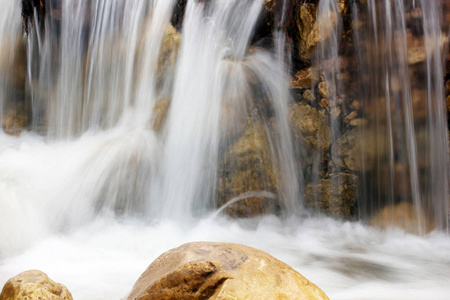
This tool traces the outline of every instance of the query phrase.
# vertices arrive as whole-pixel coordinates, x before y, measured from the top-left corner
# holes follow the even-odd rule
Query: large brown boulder
[[[73,300],[72,295],[64,285],[53,281],[43,272],[36,270],[30,270],[21,273],[7,281],[3,288],[2,292],[0,295],[0,300]]]
[[[251,217],[274,212],[278,202],[273,196],[277,194],[278,188],[278,178],[277,173],[273,159],[267,131],[268,130],[262,122],[257,122],[250,125],[243,135],[226,151],[219,166],[218,201],[221,206],[227,203],[231,200],[239,200],[228,205],[225,210],[230,215],[236,217]]]
[[[235,244],[204,242],[197,242],[182,245],[165,253],[155,260],[139,278],[127,300],[176,299],[180,300],[189,299],[258,299],[328,299],[324,292],[289,266],[262,251],[242,245]]]

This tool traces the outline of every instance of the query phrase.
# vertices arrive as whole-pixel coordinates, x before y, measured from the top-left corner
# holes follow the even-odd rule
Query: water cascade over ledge
[[[120,299],[126,296],[135,280],[152,260],[164,251],[188,241],[205,240],[242,243],[262,249],[293,266],[334,299],[446,299],[450,291],[449,185],[450,7],[445,1],[413,0],[308,0],[187,0],[47,0],[44,7],[33,6],[31,1],[4,0],[0,7],[0,255],[0,286],[10,277],[26,269],[43,269],[57,281],[65,282],[77,299]]]

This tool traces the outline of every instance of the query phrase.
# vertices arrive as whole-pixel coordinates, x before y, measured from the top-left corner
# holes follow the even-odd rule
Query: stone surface
[[[390,205],[386,206],[373,216],[370,222],[370,225],[383,229],[394,228],[400,228],[409,233],[414,234],[424,234],[430,232],[434,227],[433,223],[421,209],[417,209],[414,205],[410,203],[403,202],[395,205]]]
[[[10,279],[5,285],[0,296],[0,300],[71,300],[73,299],[71,294],[65,286],[59,283],[56,283],[49,278],[45,273],[37,270],[28,270]]]
[[[330,131],[328,124],[328,120],[315,108],[307,104],[301,103],[296,103],[290,107],[289,118],[290,127],[295,141],[307,146],[311,150],[320,150],[324,152],[330,147],[331,140]]]
[[[301,5],[296,17],[296,23],[298,31],[298,39],[299,43],[298,47],[299,51],[298,55],[300,59],[307,61],[311,60],[311,53],[312,51],[311,46],[308,42],[310,34],[312,30],[316,20],[316,5],[306,3]]]
[[[151,121],[152,126],[151,124],[152,129],[156,132],[160,132],[164,125],[166,120],[168,111],[169,109],[170,101],[170,97],[162,97],[164,98],[158,100],[155,104],[153,108],[152,118]]]
[[[319,76],[316,70],[315,70],[310,67],[311,68],[306,68],[297,72],[295,76],[292,78],[291,83],[291,88],[296,89],[302,89],[311,88],[315,82],[317,82],[319,78]]]
[[[336,217],[352,217],[352,209],[356,202],[358,194],[358,177],[353,174],[341,173],[339,174],[334,174],[329,178],[323,178],[318,182],[312,182],[307,185],[304,197],[304,206]]]
[[[225,210],[229,215],[237,217],[250,217],[274,212],[279,202],[272,196],[277,194],[279,184],[267,134],[266,129],[262,122],[257,122],[250,125],[242,136],[226,151],[220,164],[218,172],[219,176],[218,189],[218,202],[220,206],[224,205],[230,201],[239,199],[239,201],[229,204]]]
[[[171,70],[175,67],[176,61],[177,56],[181,41],[181,34],[171,25],[169,25],[166,30],[166,34],[163,39],[158,62],[157,72],[163,72]]]
[[[28,128],[30,121],[30,117],[27,109],[22,105],[16,105],[16,109],[13,110],[9,109],[3,114],[1,121],[1,126],[5,133],[16,136],[20,135],[24,129]]]
[[[203,242],[196,242],[183,245],[177,248],[168,251],[155,260],[140,277],[137,281],[127,300],[176,299],[180,300],[195,299],[208,299],[212,300],[227,299],[245,299],[249,300],[272,299],[329,299],[320,289],[289,266],[262,251],[242,245],[221,243]]]
[[[384,136],[366,128],[364,130],[359,128],[359,127],[348,131],[337,141],[336,146],[332,150],[333,160],[339,167],[354,171],[366,171],[371,170],[378,159],[386,158],[386,140]],[[365,124],[352,124],[356,126]]]

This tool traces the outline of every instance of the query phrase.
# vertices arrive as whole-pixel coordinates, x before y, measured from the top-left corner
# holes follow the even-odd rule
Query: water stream
[[[353,1],[349,7],[354,23],[351,69],[341,57],[342,34],[349,21],[336,0],[321,0],[317,9],[318,33],[328,37],[313,50],[312,63],[328,86],[328,101],[339,102],[355,90],[365,124],[351,127],[340,117],[332,118],[338,107],[331,107],[329,123],[331,145],[326,151],[313,154],[298,146],[290,131],[290,109],[295,100],[290,88],[290,50],[281,25],[259,41],[254,32],[260,30],[264,0],[187,1],[180,31],[170,24],[176,0],[82,0],[48,1],[44,25],[35,18],[27,36],[22,32],[19,0],[3,0],[0,15],[0,134],[0,286],[17,273],[38,268],[68,287],[75,299],[125,299],[137,278],[158,255],[183,243],[197,240],[240,243],[259,248],[287,263],[324,290],[331,299],[447,299],[450,291],[450,239],[447,232],[449,183],[448,131],[444,105],[444,47],[448,38],[442,30],[443,19],[436,17],[442,8],[433,1]],[[303,202],[307,184],[326,173],[337,196],[347,174],[358,177],[358,196],[350,222],[311,211]],[[417,211],[418,236],[396,228],[382,231],[367,224],[381,206],[410,202]],[[269,215],[239,219],[227,217],[228,209],[244,200],[269,206]],[[352,132],[375,138],[376,144],[363,144],[351,159],[358,168],[349,168],[347,153],[341,153],[341,140]],[[288,21],[289,1],[281,1],[280,25]],[[341,79],[355,71],[357,87],[345,85]],[[435,229],[429,232],[422,217],[431,219]],[[251,187],[248,191],[237,188],[246,179]],[[24,122],[26,129],[20,134],[14,129]],[[312,93],[319,95],[318,87],[311,87]],[[223,189],[232,184],[232,193]],[[317,204],[323,199],[317,191]],[[311,104],[320,111],[320,104]]]

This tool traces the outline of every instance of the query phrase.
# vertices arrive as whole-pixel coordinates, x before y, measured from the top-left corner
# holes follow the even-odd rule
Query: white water
[[[157,64],[159,47],[171,12],[171,1],[76,1],[65,1],[62,8],[61,49],[56,51],[52,45],[58,38],[49,34],[44,41],[35,31],[30,38],[30,56],[39,63],[39,70],[30,70],[30,81],[39,80],[33,85],[35,114],[39,115],[39,109],[47,109],[48,132],[45,137],[25,132],[19,137],[12,137],[0,132],[0,287],[12,276],[29,269],[41,269],[55,281],[65,283],[76,300],[119,299],[126,297],[138,277],[158,255],[185,242],[202,240],[241,243],[264,250],[290,265],[316,284],[332,299],[447,299],[450,292],[450,238],[438,231],[419,238],[399,231],[380,232],[361,223],[346,223],[324,218],[301,220],[295,216],[280,218],[269,216],[256,220],[227,220],[221,215],[205,213],[215,188],[215,168],[224,128],[219,128],[220,103],[229,97],[237,103],[236,111],[246,111],[253,108],[246,100],[250,93],[246,77],[248,68],[257,77],[275,111],[278,134],[271,137],[273,153],[282,167],[285,186],[282,191],[287,212],[295,215],[301,208],[296,195],[299,174],[293,169],[292,146],[286,124],[288,94],[286,72],[279,54],[283,52],[281,39],[276,40],[278,53],[261,50],[248,54],[247,48],[261,1],[214,1],[205,12],[200,4],[189,2],[173,89],[169,116],[163,132],[157,133],[147,128],[155,100],[167,91],[158,89],[153,70]],[[54,55],[61,59],[57,72],[48,66]],[[87,35],[79,25],[92,21],[91,31]],[[90,53],[86,63],[79,48],[87,47]],[[117,51],[114,37],[123,42]],[[46,29],[51,29],[53,20],[49,17]],[[155,17],[147,18],[147,11],[153,11]],[[89,19],[83,12],[89,6]]]

